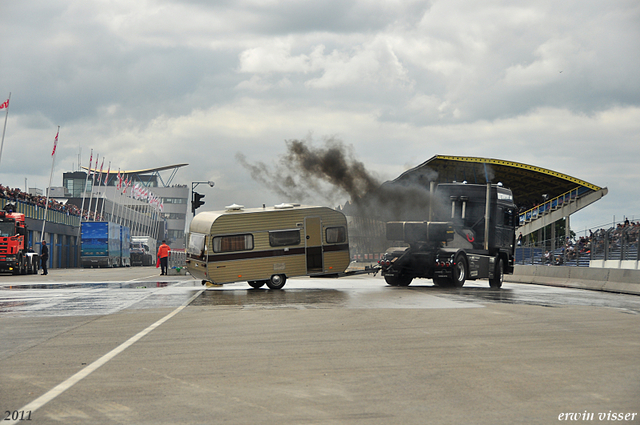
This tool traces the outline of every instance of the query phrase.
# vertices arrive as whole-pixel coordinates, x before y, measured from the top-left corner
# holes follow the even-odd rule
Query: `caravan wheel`
[[[279,275],[273,275],[266,283],[269,288],[274,290],[278,290],[283,288],[286,282],[286,277],[283,273]]]

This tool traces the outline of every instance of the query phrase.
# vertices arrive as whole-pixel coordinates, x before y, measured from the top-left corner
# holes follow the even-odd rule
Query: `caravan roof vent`
[[[243,205],[239,205],[234,203],[234,204],[227,206],[224,208],[228,211],[239,211],[243,209],[244,209],[244,207]]]
[[[293,208],[294,206],[294,205],[286,203],[280,203],[282,204],[274,205],[275,210],[276,209],[282,209]]]

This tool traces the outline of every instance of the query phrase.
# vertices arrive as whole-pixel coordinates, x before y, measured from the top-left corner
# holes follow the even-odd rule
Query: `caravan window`
[[[346,241],[346,231],[345,227],[330,227],[326,229],[326,239],[327,243],[342,243]]]
[[[189,241],[187,249],[187,253],[193,254],[199,256],[203,255],[204,250],[205,238],[205,234],[194,233],[189,234]],[[142,247],[142,243],[135,243],[132,245],[137,245],[138,248]],[[148,253],[149,250],[148,246],[144,245]]]
[[[297,230],[273,231],[269,231],[269,238],[270,246],[274,247],[281,246],[300,245],[300,230],[296,229]]]
[[[253,235],[249,234],[244,235],[222,236],[214,237],[213,244],[214,252],[218,253],[221,252],[228,252],[235,251],[252,250],[254,246],[253,239]]]

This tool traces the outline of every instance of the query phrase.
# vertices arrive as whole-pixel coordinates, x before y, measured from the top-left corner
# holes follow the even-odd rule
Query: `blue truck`
[[[130,231],[128,227],[111,222],[102,221],[100,222],[83,222],[81,225],[81,264],[83,268],[92,267],[109,267],[130,266]]]

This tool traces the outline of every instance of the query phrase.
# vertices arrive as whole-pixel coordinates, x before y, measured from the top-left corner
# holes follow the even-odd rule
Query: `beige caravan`
[[[341,212],[325,207],[302,206],[295,204],[285,204],[261,208],[246,208],[235,204],[220,212],[203,212],[196,215],[191,223],[187,243],[187,267],[192,276],[205,282],[219,284],[246,281],[256,289],[266,284],[270,289],[282,289],[288,277],[311,275],[327,275],[343,273],[349,265],[349,250],[346,218]]]

